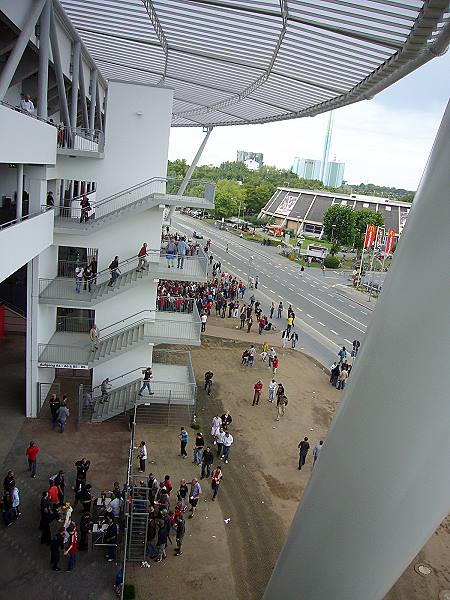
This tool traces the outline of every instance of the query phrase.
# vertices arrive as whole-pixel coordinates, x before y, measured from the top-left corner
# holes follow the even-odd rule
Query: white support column
[[[214,127],[209,127],[205,130],[205,136],[201,143],[193,160],[177,192],[177,195],[183,195],[184,192],[191,179],[193,173],[197,165],[212,131]],[[170,223],[170,221],[172,216],[175,208],[176,207],[172,206],[169,211],[167,218]]]
[[[450,104],[448,105],[398,247],[341,404],[292,524],[286,541],[263,599],[295,598],[311,600],[381,600],[450,511],[450,480],[448,476],[450,404],[448,396],[450,385],[449,355],[450,347],[449,309],[450,285],[448,231],[450,220]]]
[[[71,107],[70,118],[71,126],[74,130],[77,126],[78,98],[79,78],[80,64],[81,48],[81,44],[79,41],[75,41],[73,46],[72,67],[72,78],[71,101]]]
[[[98,126],[99,131],[103,132],[102,111],[102,109],[100,99],[100,95],[98,81],[97,83],[95,92],[96,98],[96,110],[97,114]]]
[[[26,418],[34,417],[38,416],[38,369],[37,365],[38,357],[38,349],[37,322],[39,279],[38,277],[39,265],[39,259],[37,256],[27,264],[27,319],[26,324],[27,328],[26,337]]]
[[[51,0],[47,0],[43,9],[40,19],[39,44],[39,62],[38,85],[37,115],[45,119],[48,119],[48,73],[50,42],[50,26]]]
[[[83,62],[82,55],[80,55],[79,73],[80,95],[81,108],[82,112],[83,123],[83,127],[87,128],[89,127],[87,106],[86,97],[86,88],[85,84]]]
[[[21,59],[27,45],[34,30],[36,24],[43,9],[46,0],[36,0],[32,5],[32,9],[24,26],[18,37],[11,53],[5,65],[2,70],[0,77],[0,100],[3,100]]]
[[[17,190],[16,213],[16,219],[21,219],[22,217],[23,194],[24,184],[24,164],[17,164],[17,184],[16,186]],[[32,212],[29,207],[29,212]]]
[[[92,132],[95,128],[95,115],[97,95],[97,84],[98,74],[97,70],[93,70],[91,74],[91,81],[90,86],[91,92],[90,96],[91,98],[89,114],[89,128]]]
[[[65,126],[70,127],[70,121],[63,73],[56,29],[55,17],[52,8],[51,12],[50,23],[50,36],[55,73],[58,87],[59,105],[61,117]]]

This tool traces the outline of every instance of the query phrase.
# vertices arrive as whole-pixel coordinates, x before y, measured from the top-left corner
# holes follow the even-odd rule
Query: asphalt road
[[[245,300],[249,298],[252,292],[262,305],[263,311],[267,314],[272,301],[277,306],[281,299],[285,309],[282,319],[277,319],[275,310],[273,322],[280,331],[286,326],[287,306],[292,304],[296,317],[295,322],[301,349],[327,367],[332,363],[341,347],[345,345],[347,349],[351,349],[353,339],[358,339],[362,344],[371,315],[371,309],[357,302],[343,296],[339,285],[345,283],[347,275],[336,271],[328,270],[324,276],[319,269],[306,267],[302,275],[299,266],[279,255],[276,248],[263,246],[241,239],[230,233],[218,229],[203,221],[176,212],[172,219],[172,226],[180,232],[191,237],[194,230],[204,235],[204,244],[208,238],[212,241],[210,253],[214,255],[214,262],[220,260],[223,268],[243,280],[247,287],[249,274],[254,278],[258,275],[259,285],[257,290],[246,291]]]

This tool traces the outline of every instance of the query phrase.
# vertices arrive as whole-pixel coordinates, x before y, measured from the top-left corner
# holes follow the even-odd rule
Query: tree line
[[[269,200],[279,186],[345,193],[353,193],[369,195],[379,195],[411,202],[414,196],[413,192],[368,184],[362,184],[351,186],[346,184],[338,188],[327,187],[320,181],[300,178],[290,170],[264,165],[256,170],[251,170],[242,162],[225,162],[218,166],[206,165],[198,166],[194,171],[192,180],[208,180],[216,182],[216,191],[214,217],[219,218],[226,218],[237,214],[246,215],[257,215]],[[185,175],[189,166],[185,159],[178,159],[168,162],[168,176],[182,179]],[[202,196],[202,185],[194,183],[190,184],[186,192],[191,195]]]

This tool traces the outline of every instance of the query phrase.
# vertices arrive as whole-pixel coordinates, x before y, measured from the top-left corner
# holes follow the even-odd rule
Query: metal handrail
[[[101,152],[103,151],[104,143],[104,133],[100,130],[81,127],[64,126],[58,125],[57,147],[62,149],[88,151]],[[87,142],[88,147],[76,147],[77,140],[81,140],[81,143]]]
[[[15,111],[23,114],[50,125],[56,128],[58,128],[58,124],[54,123],[51,119],[45,119],[41,117],[34,113],[30,113],[30,112],[23,109],[18,106],[16,106],[1,99],[0,104],[1,105],[10,108]]]
[[[3,229],[15,224],[17,224],[21,222],[40,215],[44,212],[55,209],[51,206],[43,206],[39,212],[31,213],[23,216],[17,219],[17,218],[7,222],[0,225],[0,231]]]

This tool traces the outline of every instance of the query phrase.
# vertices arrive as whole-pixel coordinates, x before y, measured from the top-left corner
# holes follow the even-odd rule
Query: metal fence
[[[66,149],[70,149],[82,151],[99,152],[103,152],[104,148],[104,133],[99,130],[94,130],[78,127],[76,128],[59,125],[58,128],[57,138],[58,144],[58,148]]]
[[[85,316],[75,317],[77,316],[58,316],[56,324],[56,332],[89,333],[95,321],[93,316],[89,317]]]

